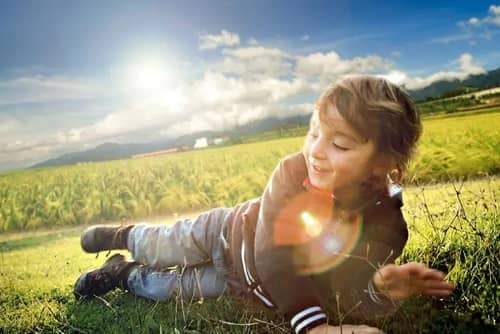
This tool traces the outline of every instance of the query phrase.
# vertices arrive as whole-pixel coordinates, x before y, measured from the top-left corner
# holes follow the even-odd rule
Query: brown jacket
[[[234,208],[232,220],[229,225],[230,251],[234,269],[250,291],[267,306],[276,308],[291,320],[292,327],[296,333],[302,333],[326,321],[329,309],[337,310],[331,304],[332,296],[340,295],[340,304],[344,311],[361,302],[357,307],[358,312],[371,314],[385,310],[393,305],[375,292],[371,280],[377,265],[393,262],[400,255],[408,237],[407,227],[400,209],[402,205],[400,193],[393,196],[381,193],[370,196],[363,206],[345,216],[340,213],[330,194],[308,188],[304,184],[307,174],[304,157],[300,152],[282,160],[273,173],[261,197],[241,204]]]

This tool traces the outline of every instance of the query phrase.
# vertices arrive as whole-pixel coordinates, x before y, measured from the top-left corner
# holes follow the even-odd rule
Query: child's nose
[[[320,136],[312,143],[311,148],[311,155],[315,158],[322,159],[326,158],[326,145],[328,144],[326,140]]]

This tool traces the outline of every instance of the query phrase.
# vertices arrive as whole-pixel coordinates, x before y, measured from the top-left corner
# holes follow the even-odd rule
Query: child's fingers
[[[442,280],[444,279],[446,275],[442,272],[434,269],[427,269],[424,273],[422,277],[422,278],[427,280],[431,279],[438,280]]]
[[[445,297],[451,294],[454,287],[454,285],[450,283],[442,281],[434,280],[428,280],[430,281],[425,281],[423,284],[423,288],[421,292],[422,294],[432,296]]]
[[[431,290],[426,290],[422,292],[423,295],[430,296],[441,297],[445,297],[449,296],[452,292],[451,290],[447,289],[429,289]]]
[[[406,270],[408,274],[412,275],[417,276],[424,274],[427,269],[427,268],[424,264],[415,262],[409,262],[411,263],[407,263],[400,266],[400,268],[404,268],[404,270]]]
[[[440,280],[426,280],[422,282],[424,290],[425,289],[446,289],[451,290],[455,287],[451,283]]]

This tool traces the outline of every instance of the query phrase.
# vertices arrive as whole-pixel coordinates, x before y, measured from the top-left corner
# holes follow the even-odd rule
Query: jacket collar
[[[395,201],[400,208],[402,205],[402,188],[400,185],[390,182],[386,188],[381,191],[371,191],[363,195],[363,199],[360,200],[360,204],[356,205],[354,209],[360,210],[367,206],[371,204],[376,204],[382,200],[386,200],[389,199]],[[329,198],[333,201],[334,206],[341,207],[345,207],[335,196],[333,192],[328,190],[322,189],[317,188],[313,186],[308,176],[303,182],[303,187],[308,191],[324,199]]]

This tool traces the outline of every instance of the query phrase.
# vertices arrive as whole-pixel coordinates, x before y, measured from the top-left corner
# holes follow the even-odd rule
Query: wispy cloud
[[[292,65],[290,61],[291,56],[282,50],[275,48],[268,48],[260,46],[231,49],[225,49],[223,52],[224,58],[220,64],[215,65],[215,69],[228,74],[235,74],[239,76],[256,78],[279,77],[289,74]]]
[[[459,70],[455,71],[440,71],[426,77],[410,76],[406,73],[402,71],[396,70],[390,71],[387,75],[380,75],[397,84],[402,85],[411,90],[420,89],[428,86],[437,81],[442,81],[463,80],[472,75],[481,74],[485,72],[483,68],[474,63],[473,57],[471,54],[465,53],[460,56],[456,61],[459,65]]]
[[[346,45],[352,43],[357,43],[361,42],[380,38],[388,36],[384,33],[361,33],[363,34],[358,34],[335,38],[330,37],[325,39],[318,38],[314,38],[314,42],[303,46],[296,47],[292,47],[295,52],[301,54],[308,54],[316,52],[328,52],[337,49],[341,46]]]
[[[447,44],[466,41],[471,45],[475,45],[482,40],[491,40],[493,36],[500,33],[500,15],[500,6],[492,5],[489,8],[488,15],[482,18],[472,17],[464,21],[456,22],[461,31],[451,35],[434,38],[429,41],[430,43],[437,44]]]
[[[366,74],[379,72],[389,70],[392,66],[392,62],[389,60],[377,55],[370,55],[363,57],[356,57],[349,59],[343,58],[333,51],[328,53],[315,53],[305,56],[301,56],[297,57],[296,72],[297,76],[314,80],[317,80],[323,84],[331,83],[340,77],[350,74]]]
[[[199,36],[199,50],[207,50],[216,49],[220,47],[229,46],[229,47],[241,44],[240,43],[240,38],[238,34],[226,31],[227,30],[223,30],[218,34],[210,35],[212,34],[203,34]]]
[[[454,42],[470,40],[474,37],[471,33],[460,33],[462,34],[458,34],[431,39],[430,43],[444,44],[448,44]]]
[[[0,106],[10,105],[24,103],[34,103],[49,102],[67,100],[90,99],[102,94],[103,91],[96,87],[96,82],[88,79],[70,77],[65,75],[56,75],[50,76],[34,75],[15,78],[8,80],[0,81]]]
[[[400,51],[396,50],[394,51],[393,51],[389,54],[393,57],[398,58],[402,56],[402,53]]]
[[[259,44],[258,40],[252,37],[248,39],[246,43],[249,45],[253,45],[251,46],[257,45]]]
[[[466,27],[477,27],[489,25],[492,26],[500,27],[500,5],[491,5],[489,8],[488,15],[482,18],[471,17],[468,20],[459,22],[459,26]]]

